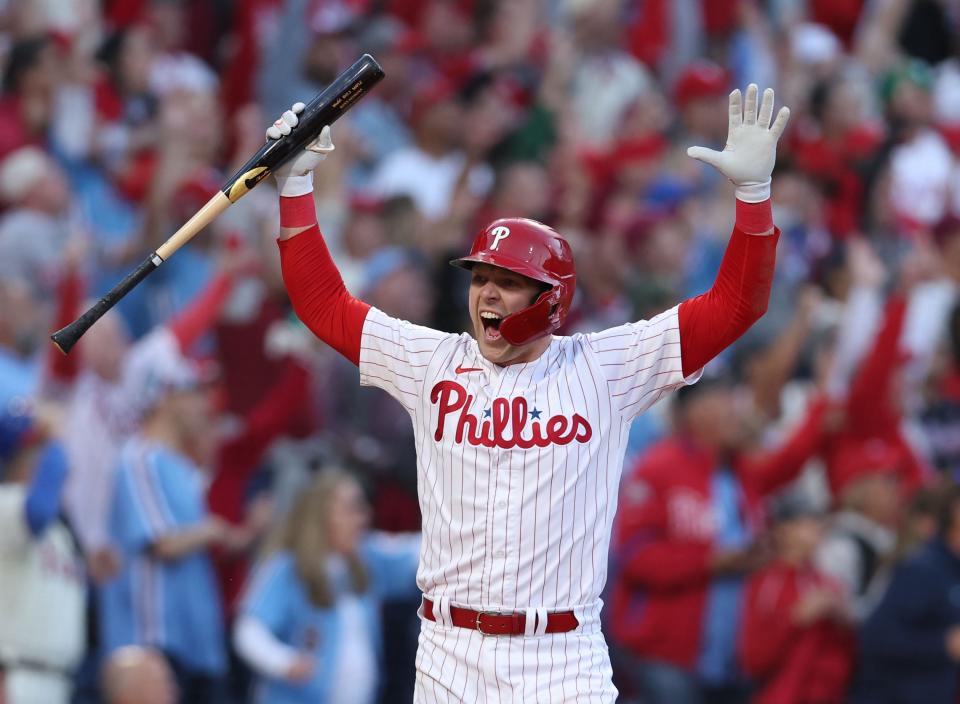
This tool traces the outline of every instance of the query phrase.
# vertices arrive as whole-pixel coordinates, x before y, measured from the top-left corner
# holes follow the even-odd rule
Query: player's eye
[[[472,279],[472,284],[476,286],[481,286],[485,284],[487,280],[485,276],[478,274],[473,274]]]

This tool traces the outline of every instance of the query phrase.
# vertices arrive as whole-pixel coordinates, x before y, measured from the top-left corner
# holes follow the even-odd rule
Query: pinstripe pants
[[[486,636],[476,631],[422,620],[416,664],[415,704],[451,703],[455,702],[544,704],[577,703],[613,704],[618,694],[612,682],[612,673],[607,646],[599,629],[537,636]]]

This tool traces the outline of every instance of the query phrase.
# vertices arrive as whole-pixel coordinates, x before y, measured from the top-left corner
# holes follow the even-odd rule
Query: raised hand
[[[782,106],[771,126],[775,92],[769,88],[765,90],[758,114],[757,105],[758,88],[756,84],[751,84],[747,87],[745,105],[741,108],[741,90],[732,91],[729,98],[729,122],[727,142],[722,152],[699,146],[690,147],[687,151],[688,156],[713,166],[726,176],[736,187],[736,198],[748,202],[760,202],[770,197],[770,180],[776,157],[776,145],[787,124],[790,114],[789,108]]]

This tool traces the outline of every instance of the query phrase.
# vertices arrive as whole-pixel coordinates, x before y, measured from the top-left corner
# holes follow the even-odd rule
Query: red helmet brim
[[[526,262],[501,254],[489,252],[480,252],[476,254],[452,260],[450,264],[470,271],[474,264],[485,264],[498,267],[527,277],[536,281],[548,284],[552,286],[558,286],[561,282]]]

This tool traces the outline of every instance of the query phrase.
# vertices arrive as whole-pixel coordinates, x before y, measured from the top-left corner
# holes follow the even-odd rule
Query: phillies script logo
[[[565,445],[575,440],[581,443],[587,443],[592,437],[592,429],[588,421],[577,413],[570,418],[560,415],[554,415],[541,424],[539,410],[528,411],[527,401],[522,396],[513,399],[499,398],[494,399],[490,408],[483,412],[483,420],[470,412],[474,397],[466,392],[464,387],[453,381],[441,381],[434,386],[430,394],[431,403],[438,405],[439,413],[435,436],[436,442],[442,440],[448,415],[454,415],[457,421],[455,442],[460,444],[465,441],[474,446],[497,447],[504,449],[519,448],[545,447],[551,444]]]

